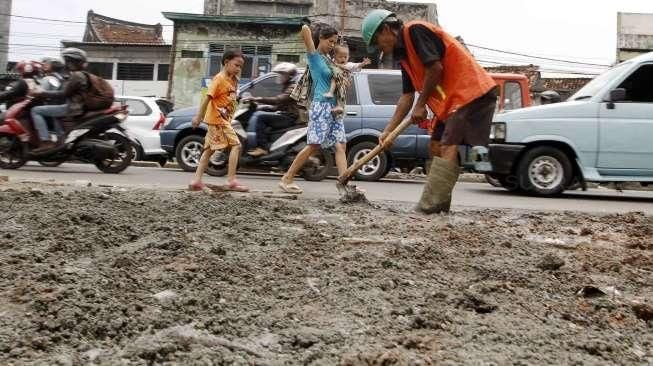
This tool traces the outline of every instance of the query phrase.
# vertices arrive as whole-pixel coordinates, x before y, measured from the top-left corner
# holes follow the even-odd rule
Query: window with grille
[[[158,73],[157,80],[160,81],[167,81],[169,77],[169,71],[170,65],[168,64],[159,64],[158,67]]]
[[[118,63],[118,71],[117,80],[153,80],[154,74],[154,64],[128,63]]]
[[[254,45],[250,44],[246,45],[239,45],[211,43],[209,46],[209,55],[208,76],[212,76],[220,72],[224,53],[228,50],[238,50],[242,52],[245,60],[241,74],[241,78],[246,80],[256,77],[261,73],[268,72],[271,68],[270,64],[272,52],[272,45]]]
[[[278,54],[277,56],[277,60],[278,62],[282,62],[299,63],[300,59],[300,56],[298,55]]]
[[[306,5],[294,4],[293,5],[287,4],[276,4],[276,11],[278,14],[293,15],[309,15],[310,5]]]
[[[113,63],[95,62],[89,62],[88,65],[88,71],[92,74],[96,75],[104,79],[109,80],[113,79]]]
[[[203,51],[183,50],[181,52],[181,58],[202,58],[205,56],[204,55]]]

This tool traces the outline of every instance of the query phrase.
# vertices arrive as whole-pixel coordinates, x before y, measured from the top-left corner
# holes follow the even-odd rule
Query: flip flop
[[[206,187],[207,189],[206,185],[201,182],[195,182],[197,183],[193,183],[189,184],[188,189],[190,191],[203,191]]]
[[[303,191],[298,185],[293,183],[289,184],[285,183],[286,182],[281,181],[278,185],[280,189],[286,193],[293,194],[301,194],[304,192]]]
[[[235,180],[224,186],[224,187],[229,190],[239,192],[248,192],[251,190],[246,186],[241,184],[237,181]]]

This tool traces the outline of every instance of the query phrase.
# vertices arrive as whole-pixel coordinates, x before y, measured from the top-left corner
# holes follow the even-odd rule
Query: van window
[[[359,104],[356,92],[355,81],[353,78],[351,84],[347,90],[346,101],[346,105],[357,105]]]
[[[504,110],[511,110],[518,109],[523,107],[522,96],[522,89],[520,84],[516,82],[506,82],[504,85]]]
[[[402,94],[402,80],[401,75],[368,75],[368,80],[372,102],[377,105],[396,105],[398,100]]]
[[[619,87],[626,89],[626,102],[643,103],[653,103],[653,88],[651,87],[653,84],[653,64],[643,65],[627,78]]]
[[[242,90],[242,92],[247,92],[251,93],[255,97],[274,97],[278,95],[282,92],[282,85],[276,83],[277,77],[273,76],[257,82],[254,86],[247,90]]]

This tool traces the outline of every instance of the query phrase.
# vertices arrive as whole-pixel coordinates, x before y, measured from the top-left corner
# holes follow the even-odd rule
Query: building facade
[[[169,78],[169,67],[171,46],[165,43],[162,37],[162,28],[161,24],[151,25],[129,22],[97,14],[92,11],[88,11],[86,30],[82,41],[61,41],[63,47],[76,47],[86,51],[89,59],[89,70],[93,73],[104,78],[111,83],[117,95],[165,97]]]
[[[617,61],[620,62],[633,58],[645,53],[653,51],[653,14],[629,13],[622,13],[618,13],[617,30],[618,34],[617,39]]]
[[[11,21],[10,16],[6,15],[0,15],[0,74],[4,73],[7,69],[8,57],[10,38],[9,39]],[[0,0],[0,14],[11,14],[12,6],[12,0]]]
[[[200,102],[202,89],[206,87],[209,80],[221,70],[223,53],[229,49],[241,50],[245,58],[245,63],[241,76],[241,81],[247,81],[271,70],[273,64],[280,62],[289,62],[300,63],[304,48],[297,35],[301,25],[301,20],[282,17],[232,16],[214,16],[198,14],[174,13],[163,13],[165,17],[174,22],[173,49],[170,55],[171,78],[168,90],[168,98],[174,101],[177,107],[196,105]]]

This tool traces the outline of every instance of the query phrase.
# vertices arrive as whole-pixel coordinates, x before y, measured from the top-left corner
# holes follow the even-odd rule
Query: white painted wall
[[[134,96],[155,96],[164,98],[167,92],[168,82],[166,81],[133,81],[111,80],[107,80],[113,87],[115,95]]]
[[[619,13],[619,34],[642,35],[648,35],[653,36],[653,14],[624,13]]]

